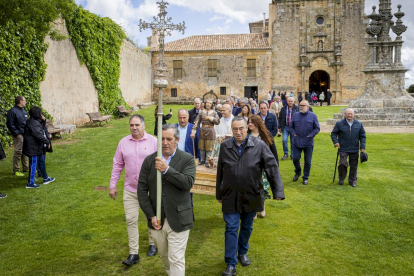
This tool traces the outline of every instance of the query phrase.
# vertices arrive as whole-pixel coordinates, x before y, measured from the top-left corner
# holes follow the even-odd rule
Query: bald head
[[[224,118],[229,118],[231,117],[231,113],[232,107],[228,104],[223,104],[223,106],[221,108],[221,113]]]
[[[351,122],[353,121],[355,113],[353,109],[351,108],[347,108],[345,112],[345,116],[348,121]]]

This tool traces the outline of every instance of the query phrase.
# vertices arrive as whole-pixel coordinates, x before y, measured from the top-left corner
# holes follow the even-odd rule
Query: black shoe
[[[2,198],[6,198],[8,196],[5,194],[0,193],[0,200]]]
[[[339,180],[338,183],[339,185],[343,185],[344,184],[344,180]]]
[[[293,181],[297,181],[299,179],[300,175],[301,174],[295,174],[294,178],[293,176]]]
[[[157,253],[157,247],[154,245],[150,245],[147,255],[149,257],[155,256]]]
[[[355,187],[356,187],[356,184],[354,183],[349,183],[350,186]]]
[[[130,254],[127,260],[123,261],[122,264],[126,265],[131,266],[139,262],[139,255],[137,254]]]
[[[308,180],[306,179],[304,179],[302,183],[304,184],[302,185],[308,185]]]
[[[249,266],[251,264],[250,260],[247,255],[248,254],[242,254],[244,255],[239,255],[240,262],[242,266]]]
[[[202,159],[199,163],[199,165],[201,165],[205,164],[205,161],[203,160]]]
[[[237,274],[236,268],[230,265],[229,266],[228,264],[226,269],[222,274],[222,276],[233,276]]]
[[[209,168],[210,166],[208,162],[207,162],[203,165],[205,165],[205,167]]]
[[[288,157],[288,155],[284,155],[282,158],[282,161],[286,160]]]

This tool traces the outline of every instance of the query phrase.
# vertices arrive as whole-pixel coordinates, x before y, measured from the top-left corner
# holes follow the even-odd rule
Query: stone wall
[[[55,124],[74,124],[79,125],[88,121],[88,116],[84,113],[98,111],[99,106],[97,94],[93,81],[85,64],[80,65],[75,49],[69,38],[59,42],[53,41],[47,36],[45,41],[50,44],[45,56],[45,61],[48,66],[46,72],[45,79],[40,86],[42,105],[53,117]],[[61,19],[54,22],[55,26],[60,32],[69,37],[64,20]]]
[[[45,80],[41,83],[40,87],[42,103],[43,107],[53,116],[55,124],[73,124],[80,125],[90,120],[85,113],[99,111],[98,95],[92,79],[86,65],[80,65],[75,49],[69,38],[59,42],[53,41],[47,36],[45,41],[50,44],[45,56],[45,61],[48,66],[46,71]],[[151,91],[152,87],[151,74],[151,58],[139,50],[130,41],[124,41],[122,45],[120,55],[121,59],[121,63],[119,85],[125,100],[130,106],[137,106],[138,103],[145,103],[151,101]],[[54,22],[55,26],[60,32],[69,37],[64,19],[61,19]]]
[[[125,100],[130,106],[136,106],[140,103],[146,103],[151,101],[152,78],[151,63],[151,57],[141,51],[132,43],[129,41],[125,40],[122,44],[120,53],[121,61],[119,85]]]
[[[259,97],[265,96],[272,86],[271,59],[271,51],[259,50],[247,50],[243,51],[228,51],[206,52],[165,52],[165,61],[168,66],[168,87],[164,91],[163,98],[167,101],[192,100],[196,97],[200,97],[211,90],[218,95],[220,99],[233,95],[243,97],[245,86],[258,86]],[[183,66],[183,77],[179,79],[173,77],[173,60],[182,60]],[[217,77],[208,77],[208,59],[217,59]],[[247,77],[247,59],[256,59],[256,77]],[[155,63],[158,62],[158,53],[153,52],[153,68],[156,68]],[[177,97],[171,97],[171,88],[177,88]],[[158,89],[154,89],[153,100],[158,100]],[[226,87],[226,95],[220,95],[220,87]]]

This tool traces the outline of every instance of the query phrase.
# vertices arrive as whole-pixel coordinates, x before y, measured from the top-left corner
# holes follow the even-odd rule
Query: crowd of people
[[[172,117],[172,109],[164,119],[161,136],[162,144],[162,156],[157,158],[157,139],[146,132],[145,118],[137,113],[129,118],[129,135],[120,140],[115,152],[108,196],[115,200],[118,194],[117,184],[124,169],[125,177],[123,192],[123,202],[127,226],[129,255],[122,263],[128,267],[139,262],[139,236],[138,225],[139,207],[144,213],[148,223],[149,248],[146,256],[152,257],[158,253],[167,274],[172,276],[185,275],[185,253],[190,231],[194,226],[193,199],[190,191],[194,183],[197,165],[210,166],[208,161],[216,156],[216,199],[222,206],[223,218],[225,222],[224,259],[227,266],[222,275],[226,276],[235,275],[238,261],[244,266],[252,264],[247,254],[255,217],[266,218],[265,199],[285,200],[285,196],[280,170],[275,137],[283,135],[282,140],[284,154],[281,160],[285,161],[290,156],[294,166],[294,182],[302,176],[304,186],[309,183],[314,140],[320,129],[317,116],[312,111],[308,100],[302,100],[297,107],[294,97],[285,98],[286,104],[282,104],[282,96],[276,95],[272,101],[261,100],[255,109],[255,100],[229,97],[222,102],[209,99],[202,103],[198,97],[194,101],[194,108],[189,110],[182,108],[177,113],[178,124],[167,124],[166,120]],[[7,125],[14,140],[13,172],[15,176],[25,176],[20,170],[20,162],[28,173],[26,188],[40,188],[35,182],[35,172],[43,178],[43,184],[52,183],[55,179],[46,173],[46,152],[51,150],[51,136],[48,134],[41,108],[32,106],[28,115],[24,109],[26,101],[24,97],[18,96],[15,101],[15,106],[8,112]],[[359,151],[365,152],[366,136],[362,123],[354,119],[354,110],[347,108],[344,119],[337,122],[331,134],[331,140],[338,149],[339,163],[339,185],[343,185],[350,167],[348,179],[350,185],[356,188]],[[157,170],[162,176],[161,220],[157,221]],[[303,171],[299,161],[303,152],[305,161]],[[0,161],[6,157],[1,147]],[[288,144],[290,136],[290,155]]]

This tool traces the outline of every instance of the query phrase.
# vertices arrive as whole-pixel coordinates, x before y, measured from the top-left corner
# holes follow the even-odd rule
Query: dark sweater
[[[339,152],[357,153],[361,149],[365,149],[366,141],[366,134],[362,124],[360,121],[354,119],[351,129],[346,119],[344,119],[337,122],[334,128],[331,133],[331,138],[334,144],[339,143],[340,145]]]

